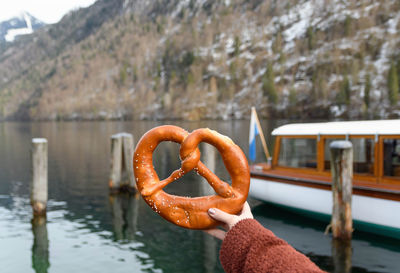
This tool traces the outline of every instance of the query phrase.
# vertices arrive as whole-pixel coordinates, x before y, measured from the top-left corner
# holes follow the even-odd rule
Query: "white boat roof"
[[[345,121],[333,122],[311,123],[305,123],[289,124],[281,126],[273,130],[272,135],[345,135],[400,135],[400,119],[395,120],[381,120],[359,121]]]

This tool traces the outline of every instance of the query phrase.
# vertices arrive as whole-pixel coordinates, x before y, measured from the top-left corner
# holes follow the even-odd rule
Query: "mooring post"
[[[203,246],[204,254],[203,252],[204,266],[204,272],[208,273],[215,272],[215,268],[218,262],[217,258],[218,256],[218,249],[217,240],[213,237],[203,232]],[[216,165],[216,150],[213,146],[206,143],[201,143],[201,151],[202,161],[208,168],[211,172],[215,173]],[[199,191],[200,195],[202,196],[215,194],[214,189],[205,181],[201,181]]]
[[[133,172],[133,153],[134,149],[133,144],[133,138],[132,134],[124,133],[120,133],[111,136],[111,169],[109,182],[109,186],[110,190],[114,191],[118,191],[122,189],[134,190],[136,189],[136,185]]]
[[[44,138],[32,138],[32,169],[31,192],[31,205],[33,209],[33,215],[46,215],[46,208],[48,197],[48,155],[47,140]]]
[[[215,173],[216,163],[216,151],[212,145],[203,142],[201,145],[201,151],[202,161],[208,168],[211,172]],[[204,196],[205,195],[211,195],[216,194],[214,190],[207,182],[203,181],[201,181],[205,183],[200,183],[200,195]]]
[[[333,197],[333,206],[331,222],[332,233],[334,238],[345,240],[350,240],[352,237],[352,213],[351,209],[352,193],[353,162],[353,152],[352,143],[349,141],[335,141],[330,144],[331,158],[332,187]]]
[[[120,186],[121,179],[122,163],[122,139],[119,134],[116,134],[111,136],[111,168],[109,184],[110,189],[118,189]]]
[[[125,164],[124,169],[126,170],[128,182],[128,190],[132,190],[136,189],[136,182],[134,178],[133,167],[133,162],[134,144],[133,135],[131,134],[125,133],[122,135],[123,139],[123,148],[124,162]]]

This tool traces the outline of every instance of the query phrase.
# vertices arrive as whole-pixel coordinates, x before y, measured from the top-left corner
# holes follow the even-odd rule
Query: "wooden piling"
[[[128,182],[128,188],[131,189],[136,189],[136,182],[134,178],[133,165],[133,161],[134,145],[133,136],[132,134],[128,134],[124,133],[122,137],[123,137],[123,148],[124,164],[125,162],[124,169],[126,170]]]
[[[31,205],[33,209],[33,215],[46,215],[46,208],[48,197],[48,155],[47,140],[43,138],[32,138],[32,169],[31,192]]]
[[[116,192],[122,190],[136,191],[136,185],[133,172],[133,154],[134,150],[133,143],[133,138],[132,134],[124,133],[120,133],[111,136],[111,169],[109,181],[109,187],[111,191]]]
[[[121,178],[122,162],[122,139],[118,134],[111,136],[111,170],[110,174],[109,185],[110,189],[118,189],[120,185]]]
[[[208,273],[215,272],[215,268],[218,262],[217,258],[218,256],[218,246],[216,238],[205,233],[203,233],[203,256],[204,272]],[[217,150],[211,145],[206,143],[201,143],[201,159],[204,164],[208,167],[211,172],[215,173],[216,165],[216,154]],[[206,181],[200,181],[203,182],[199,184],[199,192],[200,196],[212,195],[216,194],[214,190]]]
[[[352,143],[349,141],[335,141],[330,144],[331,158],[332,187],[333,197],[333,206],[331,224],[333,237],[342,240],[350,240],[352,237],[352,214],[351,210],[352,192],[353,162],[353,152]]]
[[[218,251],[218,247],[217,242],[215,238],[203,232],[203,256],[204,272],[208,273],[215,272],[215,268],[217,264]],[[201,152],[202,162],[208,167],[211,172],[215,173],[216,165],[216,149],[212,145],[205,143],[201,143]],[[199,188],[199,192],[200,196],[212,195],[216,194],[214,190],[206,181],[200,181]]]
[[[201,152],[202,162],[208,167],[211,172],[215,173],[216,163],[216,149],[211,145],[206,143],[202,143],[201,146]],[[200,183],[200,192],[199,192],[201,196],[210,195],[216,194],[215,193],[214,189],[205,181],[201,181],[205,183]]]

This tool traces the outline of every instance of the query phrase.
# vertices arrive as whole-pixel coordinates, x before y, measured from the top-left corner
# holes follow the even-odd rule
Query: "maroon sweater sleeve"
[[[276,236],[269,230],[265,228],[254,219],[244,219],[237,223],[227,234],[222,243],[220,254],[220,261],[225,271],[229,273],[234,272],[258,272],[324,272],[317,267],[309,258],[297,251],[286,242]]]

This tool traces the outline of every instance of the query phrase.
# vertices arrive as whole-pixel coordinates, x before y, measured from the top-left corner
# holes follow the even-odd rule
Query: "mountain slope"
[[[0,117],[7,119],[156,119],[171,118],[195,120],[205,118],[242,118],[248,116],[250,107],[254,104],[262,117],[318,118],[381,118],[398,116],[400,109],[397,100],[400,65],[400,4],[394,0],[366,1],[342,1],[336,0],[314,1],[284,1],[260,0],[213,1],[209,0],[173,1],[106,0],[96,2],[93,6],[69,14],[58,24],[47,27],[24,39],[20,39],[0,54]]]

